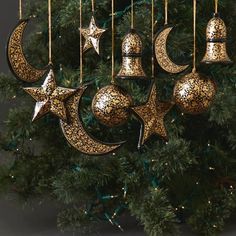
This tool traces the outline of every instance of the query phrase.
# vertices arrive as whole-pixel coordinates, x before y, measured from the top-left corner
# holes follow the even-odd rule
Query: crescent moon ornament
[[[114,144],[108,143],[104,143],[97,140],[92,137],[86,132],[82,123],[82,120],[79,113],[79,108],[81,103],[81,99],[84,93],[88,86],[81,86],[74,95],[69,98],[66,102],[67,113],[68,123],[62,120],[60,121],[62,130],[68,142],[75,148],[79,151],[85,154],[90,155],[104,155],[114,151],[121,146],[124,142]]]
[[[157,61],[161,68],[170,73],[176,74],[182,72],[188,68],[190,66],[188,65],[178,65],[176,64],[169,58],[167,50],[167,43],[168,37],[173,28],[173,26],[165,26],[156,37],[154,44],[155,49],[155,53]]]
[[[25,20],[20,20],[18,24],[14,29],[11,34],[8,41],[7,48],[7,55],[9,66],[12,72],[15,76],[17,78],[25,82],[33,83],[41,79],[48,70],[47,68],[43,69],[37,69],[28,63],[23,51],[23,35],[27,26],[29,22],[29,19],[23,19]]]

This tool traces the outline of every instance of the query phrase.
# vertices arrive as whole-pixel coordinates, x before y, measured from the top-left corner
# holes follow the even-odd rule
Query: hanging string
[[[92,12],[94,15],[95,9],[95,2],[94,1],[96,0],[93,0],[91,1],[92,5]]]
[[[134,29],[134,0],[131,0],[131,29]]]
[[[51,14],[52,16],[51,4],[51,0],[48,0],[48,23],[49,39],[49,64],[52,64],[52,18]]]
[[[193,23],[194,39],[194,45],[193,60],[193,68],[192,72],[196,72],[196,19],[197,9],[197,5],[196,0],[193,0],[193,14],[194,16]]]
[[[156,77],[155,76],[155,68],[154,53],[154,30],[155,24],[154,20],[155,22],[154,16],[155,12],[154,11],[155,9],[154,4],[154,0],[152,0],[152,24],[151,22],[152,26],[152,78]]]
[[[115,25],[114,16],[115,18],[114,12],[114,8],[115,8],[114,4],[114,0],[112,0],[112,78],[111,83],[114,84],[115,82],[115,60],[114,56],[115,52]]]
[[[81,32],[82,26],[82,0],[80,0],[80,84],[84,83],[83,82],[83,47],[82,34],[82,30]]]
[[[169,24],[168,23],[168,0],[165,0],[165,25]]]
[[[218,11],[218,0],[215,0],[215,12],[217,15]]]
[[[22,0],[19,0],[19,20],[22,20]]]

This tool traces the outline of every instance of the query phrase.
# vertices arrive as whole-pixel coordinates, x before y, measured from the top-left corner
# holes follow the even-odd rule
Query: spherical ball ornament
[[[199,114],[204,112],[209,108],[213,101],[216,91],[216,87],[214,82],[208,78],[207,77],[195,72],[186,75],[178,81],[177,82],[174,89],[174,98],[176,103],[181,109],[184,113],[193,114]]]
[[[97,92],[93,99],[92,104],[92,111],[95,117],[103,124],[109,127],[112,127],[124,124],[127,121],[129,117],[129,113],[128,109],[132,104],[133,103],[132,98],[129,94],[120,87],[116,85],[107,85],[109,86],[104,87]]]

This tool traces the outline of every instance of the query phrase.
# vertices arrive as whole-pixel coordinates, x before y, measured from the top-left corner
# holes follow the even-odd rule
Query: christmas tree
[[[102,219],[121,229],[119,218],[124,212],[136,217],[144,227],[145,232],[149,235],[176,234],[179,223],[185,222],[202,235],[214,235],[223,230],[226,222],[235,211],[236,205],[236,159],[236,114],[235,106],[236,102],[235,65],[198,65],[198,71],[212,78],[217,83],[217,92],[214,102],[208,111],[196,116],[184,114],[178,107],[174,107],[166,116],[165,123],[169,138],[167,142],[158,137],[151,138],[139,152],[137,148],[140,125],[135,116],[131,116],[128,122],[121,126],[108,129],[97,121],[90,110],[93,97],[100,88],[110,83],[111,75],[111,1],[96,1],[96,19],[99,26],[108,29],[100,40],[100,57],[92,49],[84,54],[84,81],[93,81],[83,97],[80,111],[86,130],[100,140],[107,142],[127,141],[119,151],[105,156],[88,156],[80,153],[66,142],[56,117],[49,115],[31,124],[34,101],[21,88],[29,85],[19,81],[9,75],[0,74],[0,95],[3,100],[19,100],[19,106],[9,111],[5,130],[0,137],[1,149],[12,156],[0,169],[0,186],[3,192],[16,192],[25,202],[32,198],[49,196],[61,204],[61,211],[58,217],[58,226],[63,229],[87,230]],[[52,0],[53,30],[53,59],[58,85],[68,88],[75,88],[79,86],[80,25],[79,16],[79,1],[69,0]],[[176,57],[180,64],[191,63],[192,53],[192,1],[186,0],[177,1],[169,0],[169,22],[177,27],[168,40],[168,51],[172,59]],[[24,7],[26,16],[36,15],[32,21],[33,31],[25,40],[27,57],[30,62],[40,68],[47,64],[48,33],[47,2],[27,0]],[[143,42],[143,67],[148,76],[151,77],[152,40],[151,35],[151,0],[136,0],[135,5],[135,27]],[[116,70],[118,74],[122,59],[121,48],[122,39],[130,29],[130,1],[117,1],[115,8],[116,14],[116,35],[115,40]],[[205,30],[214,10],[214,1],[198,1],[197,16],[197,63],[201,60],[205,52],[206,37]],[[235,62],[236,33],[234,29],[235,9],[235,0],[219,1],[219,11],[227,26],[228,34],[227,43],[231,59]],[[187,72],[177,75],[171,75],[156,67],[158,96],[161,101],[167,101],[172,99],[174,84]],[[146,101],[151,81],[116,81],[132,95],[135,104],[141,104]],[[155,1],[156,32],[164,25],[164,1]],[[83,1],[83,27],[88,27],[91,17],[91,1]],[[33,85],[40,87],[42,80]]]

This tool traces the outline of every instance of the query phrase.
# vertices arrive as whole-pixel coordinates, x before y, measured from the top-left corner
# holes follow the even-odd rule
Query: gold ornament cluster
[[[166,128],[164,123],[165,117],[173,106],[175,104],[181,108],[183,112],[191,114],[199,114],[206,111],[212,103],[216,92],[216,87],[213,81],[193,70],[192,73],[183,76],[175,85],[173,96],[173,101],[167,102],[159,102],[157,88],[154,80],[152,81],[150,91],[148,95],[147,101],[143,104],[134,105],[132,96],[119,86],[115,84],[108,85],[99,90],[94,97],[92,103],[92,112],[99,122],[109,127],[121,125],[127,122],[131,114],[135,115],[141,124],[140,135],[138,145],[140,149],[152,135],[157,135],[166,140],[168,139]],[[22,43],[23,35],[29,20],[21,20],[12,33],[8,41],[7,54],[10,67],[16,77],[25,82],[35,82],[40,79],[47,73],[45,80],[41,87],[28,87],[24,89],[36,102],[33,118],[34,121],[51,112],[59,118],[62,130],[69,144],[81,152],[88,155],[103,155],[114,151],[125,142],[109,143],[102,142],[91,136],[86,130],[82,122],[80,111],[82,97],[87,89],[87,85],[82,85],[76,89],[58,87],[52,65],[50,65],[44,69],[37,69],[30,65],[24,55]],[[128,34],[124,37],[122,44],[122,63],[121,68],[116,77],[118,79],[148,79],[142,64],[142,58],[143,46],[141,38],[137,32],[132,28]],[[226,42],[227,36],[226,27],[222,19],[217,14],[209,22],[206,31],[206,39],[207,43],[206,54],[201,62],[208,63],[227,63],[231,62],[228,56],[226,48]],[[187,69],[190,65],[176,65],[169,57],[167,51],[167,46],[168,36],[174,27],[166,26],[156,35],[154,42],[154,52],[158,63],[163,70],[175,74],[180,73]],[[93,15],[88,28],[79,28],[85,40],[83,47],[83,52],[93,48],[98,55],[100,52],[100,40],[103,34],[106,30],[98,27]]]

